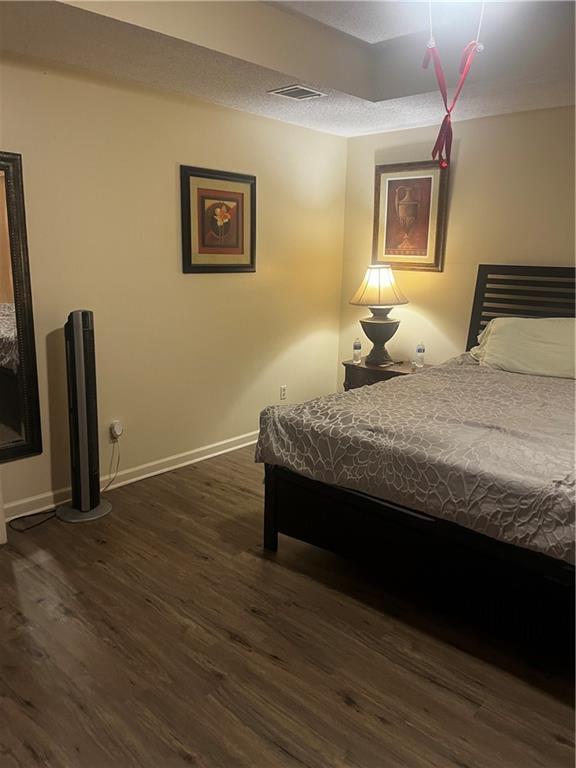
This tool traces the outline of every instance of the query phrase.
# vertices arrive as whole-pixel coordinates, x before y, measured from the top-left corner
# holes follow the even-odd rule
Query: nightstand
[[[363,356],[361,364],[355,364],[350,360],[342,362],[346,370],[344,385],[344,390],[348,390],[388,380],[398,376],[411,374],[422,369],[413,369],[411,362],[403,362],[384,367],[368,364],[364,361],[367,359]]]

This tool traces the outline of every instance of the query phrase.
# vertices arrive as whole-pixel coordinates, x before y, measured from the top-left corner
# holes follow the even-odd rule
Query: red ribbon
[[[448,98],[447,85],[439,54],[435,44],[427,48],[423,63],[423,68],[427,69],[432,59],[434,66],[435,74],[446,112],[439,131],[437,139],[432,151],[433,160],[438,157],[441,169],[448,167],[450,160],[453,133],[451,123],[451,114],[460,95],[475,56],[479,49],[477,40],[473,40],[464,48],[460,64],[460,75],[451,104],[448,104]]]

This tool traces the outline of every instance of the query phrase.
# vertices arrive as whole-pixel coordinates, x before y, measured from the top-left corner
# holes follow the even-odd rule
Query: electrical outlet
[[[284,400],[287,399],[287,385],[281,385],[280,388],[280,400]]]
[[[124,429],[122,422],[118,420],[113,420],[110,424],[109,428],[112,441],[116,441],[122,436]]]

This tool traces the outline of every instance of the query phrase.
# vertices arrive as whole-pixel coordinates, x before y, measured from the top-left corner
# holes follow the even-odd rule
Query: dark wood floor
[[[261,555],[262,470],[252,463],[251,448],[112,491],[113,515],[93,523],[73,527],[54,520],[26,533],[9,532],[9,545],[0,551],[0,767],[45,766],[52,768],[166,768],[190,766],[217,768],[332,768],[549,768],[573,766],[572,713],[562,679],[520,663],[505,648],[489,647],[398,596],[348,561],[281,536],[279,555],[267,558]]]

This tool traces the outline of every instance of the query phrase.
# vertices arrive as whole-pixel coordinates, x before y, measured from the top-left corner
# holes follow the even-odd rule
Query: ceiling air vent
[[[268,93],[291,99],[300,100],[304,100],[323,97],[327,95],[326,94],[302,85],[292,85],[269,91]]]

